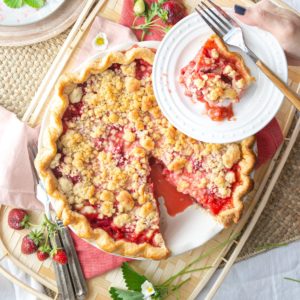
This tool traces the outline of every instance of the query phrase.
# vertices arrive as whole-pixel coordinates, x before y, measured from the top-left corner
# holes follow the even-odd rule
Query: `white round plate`
[[[161,230],[167,245],[170,250],[172,256],[178,255],[191,250],[202,245],[222,230],[224,227],[219,223],[207,212],[196,204],[192,205],[182,212],[173,217],[168,214],[164,202],[163,198],[159,198],[160,208]],[[130,48],[135,44],[139,45],[140,47],[155,48],[159,47],[159,42],[153,42],[126,43],[102,52],[90,58],[74,71],[79,71],[84,68],[86,64],[99,57],[102,57],[109,52],[126,50]],[[43,146],[43,136],[45,135],[47,124],[49,124],[49,115],[51,107],[49,105],[42,121],[38,144],[40,150]],[[85,240],[96,247],[98,247],[96,243],[90,240]],[[55,207],[55,201],[51,201],[53,206]]]
[[[162,111],[169,121],[179,130],[189,136],[202,141],[212,143],[225,143],[237,141],[256,133],[271,121],[276,114],[283,100],[283,95],[265,75],[260,71],[252,60],[240,50],[234,47],[228,48],[241,54],[250,70],[256,81],[245,93],[237,104],[233,105],[235,120],[218,122],[212,121],[205,113],[204,104],[199,102],[193,103],[190,97],[184,96],[184,88],[178,81],[181,68],[187,65],[196,55],[204,43],[213,32],[195,12],[183,19],[173,27],[160,44],[155,60],[153,72],[153,81],[155,96]],[[285,82],[287,81],[287,64],[284,52],[275,38],[270,34],[255,27],[241,25],[243,29],[245,40],[250,49]]]
[[[47,17],[59,8],[63,4],[65,0],[47,0],[44,6],[38,9],[33,8],[27,5],[15,9],[11,8],[4,4],[3,0],[0,0],[0,25],[5,26],[18,26],[31,24],[39,21]]]

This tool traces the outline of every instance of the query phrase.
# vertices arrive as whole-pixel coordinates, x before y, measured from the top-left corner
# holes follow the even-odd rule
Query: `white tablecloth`
[[[282,300],[300,300],[300,283],[289,281],[283,278],[286,277],[300,279],[300,240],[286,246],[280,247],[240,262],[234,265],[214,298],[216,300],[222,300],[226,299],[235,300]],[[213,283],[220,271],[217,271],[209,283],[196,299],[202,300],[211,287]]]
[[[22,288],[17,285],[15,285],[4,277],[5,276],[0,275],[0,300],[38,300],[32,294],[27,292]],[[25,283],[38,291],[43,292],[43,287],[35,280],[17,268],[9,259],[5,258],[1,263],[1,267],[2,266],[14,276]]]

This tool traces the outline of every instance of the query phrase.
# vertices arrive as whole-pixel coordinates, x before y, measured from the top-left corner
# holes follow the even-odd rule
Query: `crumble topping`
[[[57,144],[58,152],[50,166],[58,181],[59,188],[67,197],[72,209],[86,216],[89,220],[93,228],[101,227],[115,238],[123,238],[131,241],[142,242],[146,240],[154,245],[159,245],[163,243],[159,228],[159,220],[158,205],[153,195],[153,189],[149,177],[150,171],[149,158],[153,157],[164,165],[164,175],[182,193],[190,194],[199,203],[210,210],[207,198],[217,201],[225,200],[230,197],[237,179],[233,169],[240,159],[242,153],[238,144],[215,145],[203,143],[186,136],[173,127],[162,114],[158,106],[153,93],[151,78],[148,73],[150,65],[138,59],[128,65],[114,65],[102,73],[91,75],[86,82],[68,86],[64,91],[70,102],[62,120],[64,130]],[[217,99],[219,91],[223,90],[219,76],[209,83],[208,98]],[[209,79],[206,74],[194,81],[196,86],[206,85]],[[218,59],[219,53],[213,49],[211,53],[212,59]],[[233,203],[229,202],[220,207],[220,209],[228,208]]]

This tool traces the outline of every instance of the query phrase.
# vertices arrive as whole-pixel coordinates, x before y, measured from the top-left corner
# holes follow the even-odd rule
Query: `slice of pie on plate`
[[[242,198],[251,188],[252,182],[249,176],[254,164],[255,158],[251,148],[255,138],[251,137],[239,143],[227,144],[208,144],[194,140],[175,129],[161,113],[153,93],[151,74],[155,54],[151,49],[134,47],[127,51],[111,53],[104,57],[96,60],[80,72],[63,76],[59,81],[56,92],[56,99],[49,114],[49,121],[44,131],[36,164],[47,191],[52,198],[57,215],[65,224],[70,225],[80,237],[93,241],[103,250],[127,256],[161,259],[166,257],[170,254],[160,230],[158,203],[153,194],[153,183],[150,176],[150,159],[162,164],[167,180],[176,186],[178,191],[189,194],[203,207],[226,226],[239,220],[243,207]]]
[[[183,84],[185,89],[185,94],[194,100],[204,102],[206,107],[207,113],[210,118],[215,121],[221,121],[225,119],[230,119],[234,116],[232,104],[239,102],[240,98],[243,93],[255,79],[251,75],[249,70],[245,64],[242,57],[237,53],[229,51],[227,47],[221,39],[216,35],[212,35],[205,43],[194,59],[186,66],[182,68],[179,82]]]

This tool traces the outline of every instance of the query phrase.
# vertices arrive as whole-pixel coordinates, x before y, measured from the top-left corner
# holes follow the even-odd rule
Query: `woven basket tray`
[[[205,271],[185,275],[182,279],[190,278],[189,282],[180,289],[180,299],[194,299],[205,285],[221,262],[225,262],[225,266],[206,299],[211,299],[244,245],[266,204],[272,190],[277,180],[300,129],[300,121],[296,121],[296,127],[291,131],[291,136],[287,137],[290,128],[295,115],[295,109],[285,100],[276,117],[287,140],[285,147],[278,150],[273,160],[259,168],[255,175],[255,187],[249,196],[250,201],[246,203],[243,216],[239,223],[225,230],[204,245],[192,251],[163,261],[136,261],[131,263],[135,268],[143,273],[155,283],[161,282],[185,266],[195,258],[221,244],[231,236],[243,231],[239,238],[228,243],[199,262],[195,267],[214,266]],[[61,73],[71,69],[77,52],[83,44],[88,30],[95,16],[99,14],[114,21],[118,20],[123,1],[112,0],[108,1],[99,1],[90,13],[89,10],[95,1],[89,0],[81,15],[71,31],[66,41],[43,81],[28,109],[24,116],[23,120],[27,122],[32,126],[37,126],[43,117],[44,112],[51,98],[54,85]],[[54,275],[50,260],[43,263],[39,262],[35,256],[22,256],[20,252],[20,244],[25,231],[18,232],[11,229],[6,225],[8,207],[0,207],[0,246],[4,251],[3,257],[10,257],[19,267],[56,293],[57,291]],[[124,287],[120,268],[92,279],[88,280],[89,292],[88,299],[109,299],[108,289],[111,285]],[[4,269],[0,268],[0,272],[15,282],[34,293],[44,300],[50,297],[38,293],[11,276]],[[299,83],[300,72],[294,70],[289,85],[295,90],[299,90]],[[222,6],[232,6],[233,2],[229,0],[215,1]],[[184,1],[190,11],[198,1]],[[246,6],[252,3],[247,0],[234,1]],[[230,256],[225,258],[226,254],[231,247]],[[34,218],[38,219],[40,215],[33,213]]]

